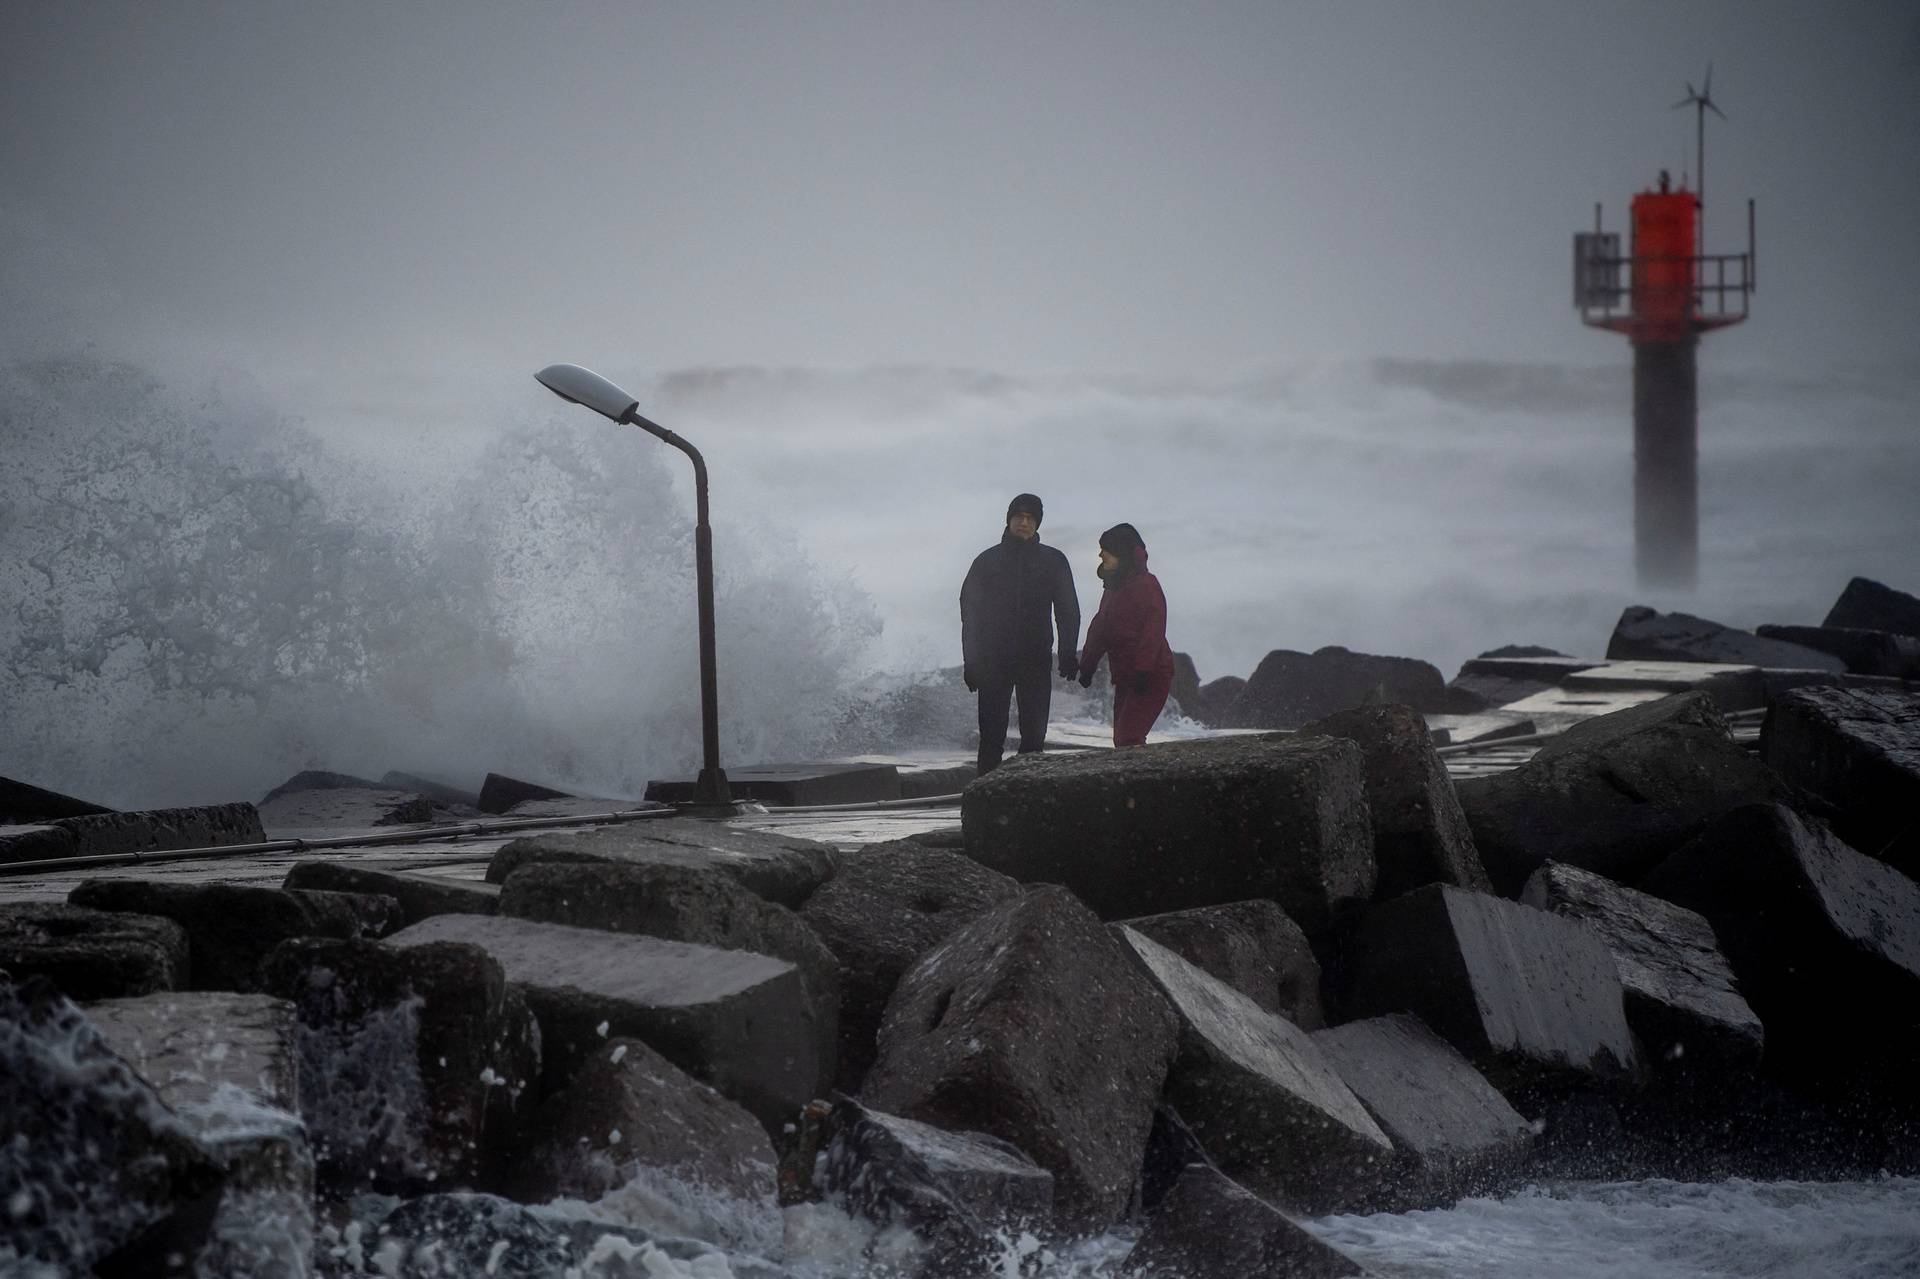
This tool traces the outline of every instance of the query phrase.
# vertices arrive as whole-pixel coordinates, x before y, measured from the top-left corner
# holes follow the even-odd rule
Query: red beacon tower
[[[1642,191],[1632,199],[1629,250],[1621,255],[1618,234],[1602,231],[1600,206],[1596,204],[1594,231],[1576,233],[1574,243],[1574,304],[1585,324],[1627,335],[1634,351],[1634,512],[1636,573],[1642,587],[1693,588],[1698,577],[1697,348],[1700,334],[1745,321],[1755,284],[1754,207],[1748,200],[1748,245],[1744,254],[1704,254],[1701,221],[1703,197],[1683,187],[1674,191],[1664,170],[1656,190]],[[1718,111],[1707,96],[1694,94],[1690,84],[1687,104]]]

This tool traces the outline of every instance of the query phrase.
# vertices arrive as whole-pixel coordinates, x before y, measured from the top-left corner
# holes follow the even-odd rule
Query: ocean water
[[[1326,1217],[1308,1223],[1315,1234],[1387,1279],[1534,1279],[1539,1276],[1598,1279],[1883,1279],[1920,1274],[1920,1179],[1891,1177],[1853,1182],[1754,1182],[1738,1179],[1706,1184],[1653,1180],[1537,1187],[1500,1199],[1468,1199],[1451,1208],[1400,1214]]]
[[[1652,596],[1631,585],[1629,377],[1623,362],[1576,367],[1373,360],[1284,367],[1240,381],[1180,384],[1114,377],[1018,377],[949,369],[619,371],[649,412],[700,445],[713,473],[724,760],[737,764],[852,752],[966,747],[972,716],[965,694],[933,672],[958,664],[957,587],[973,554],[997,538],[1008,497],[1032,489],[1048,501],[1041,537],[1068,550],[1090,615],[1096,534],[1124,518],[1143,530],[1170,602],[1170,636],[1207,677],[1248,673],[1267,650],[1332,645],[1425,658],[1447,675],[1478,650],[1518,641],[1597,655],[1621,607],[1638,601],[1745,624],[1816,621],[1856,572],[1920,592],[1920,371],[1727,369],[1702,356],[1702,587],[1686,596]],[[211,368],[173,369],[81,347],[0,364],[0,773],[124,806],[254,798],[298,768],[436,773],[474,785],[488,769],[619,796],[698,760],[689,467],[671,449],[554,400],[521,372],[483,371],[461,388],[413,387],[406,400],[302,401]],[[1097,720],[1102,710],[1062,690],[1061,714]]]

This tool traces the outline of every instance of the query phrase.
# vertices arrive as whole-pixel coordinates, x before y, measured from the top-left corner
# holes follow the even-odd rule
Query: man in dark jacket
[[[1059,550],[1042,544],[1036,534],[1044,512],[1039,497],[1021,493],[1010,503],[1002,539],[975,558],[961,590],[963,673],[968,690],[978,692],[979,772],[985,774],[1000,763],[1008,724],[1010,698],[1017,694],[1021,753],[1042,750],[1050,705],[1050,667],[1057,627],[1058,673],[1068,681],[1078,676],[1079,607],[1068,561]]]

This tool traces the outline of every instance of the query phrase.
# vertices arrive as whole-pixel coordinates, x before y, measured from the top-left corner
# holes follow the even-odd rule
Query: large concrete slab
[[[1758,1068],[1765,1039],[1761,1022],[1739,992],[1734,973],[1721,952],[1711,924],[1702,915],[1571,866],[1549,863],[1531,877],[1520,900],[1525,904],[1587,922],[1613,954],[1624,991],[1627,1018],[1656,1067],[1692,1074],[1705,1070],[1723,1078]]]
[[[967,855],[1023,882],[1062,883],[1108,920],[1262,897],[1275,899],[1310,936],[1326,931],[1336,917],[1371,896],[1375,882],[1373,833],[1366,803],[1363,750],[1345,739],[1255,735],[1069,755],[1017,757],[969,786],[961,801]]]
[[[1618,660],[1601,667],[1570,674],[1561,687],[1563,692],[1575,695],[1656,690],[1671,694],[1697,689],[1707,694],[1722,713],[1764,707],[1769,689],[1762,668],[1756,665],[1648,660]]]
[[[418,793],[379,787],[330,787],[290,791],[258,805],[261,825],[277,839],[296,834],[304,835],[428,823],[437,817],[433,800]]]
[[[1367,1270],[1225,1175],[1200,1163],[1185,1168],[1170,1192],[1147,1217],[1145,1228],[1119,1272],[1128,1279],[1195,1279],[1231,1276],[1235,1279],[1339,1279],[1346,1276],[1366,1276]]]
[[[1090,910],[1059,886],[1043,886],[980,916],[922,958],[900,983],[880,1032],[877,1058],[866,1079],[861,1100],[878,1109],[948,1130],[983,1132],[1014,1143],[1054,1176],[1057,1211],[1068,1230],[1100,1230],[1124,1214],[1141,1162],[1156,1103],[1176,1046],[1177,1022],[1161,996]]]
[[[262,842],[265,838],[256,809],[249,803],[230,804],[127,812],[110,812],[54,819],[43,824],[64,831],[73,841],[66,855],[91,856],[239,845]],[[50,854],[10,842],[0,843],[0,858],[10,861],[37,859]]]
[[[190,982],[190,944],[186,930],[172,920],[153,916],[92,909],[55,902],[17,902],[0,905],[0,970],[20,982],[34,976],[44,977],[67,998],[80,1002],[177,990]]]
[[[186,931],[191,947],[190,982],[194,989],[244,991],[258,990],[260,961],[277,945],[290,938],[314,936],[336,938],[378,937],[392,931],[400,922],[400,909],[392,899],[374,895],[216,884],[188,884],[145,878],[95,877],[76,887],[69,898],[72,905],[172,919]]]
[[[478,946],[500,964],[509,982],[521,988],[542,1025],[543,1076],[555,1087],[609,1036],[625,1035],[640,1039],[685,1070],[744,1105],[775,1132],[820,1092],[819,1051],[798,968],[791,963],[750,952],[502,917],[445,915],[429,918],[394,935],[384,944],[405,948],[452,940]]]
[[[833,848],[809,840],[717,822],[686,818],[655,818],[579,832],[552,834],[514,840],[503,847],[488,866],[486,879],[501,884],[518,867],[539,862],[597,861],[680,866],[726,873],[758,896],[795,909],[833,874]]]
[[[495,914],[499,907],[500,885],[409,871],[387,869],[350,862],[314,860],[299,863],[287,872],[282,886],[287,889],[314,890],[378,895],[391,898],[398,904],[403,924],[412,924],[430,916],[442,914]]]
[[[1313,1033],[1311,1039],[1393,1142],[1397,1153],[1393,1170],[1382,1174],[1377,1206],[1399,1208],[1443,1204],[1466,1194],[1489,1192],[1500,1187],[1522,1168],[1534,1140],[1531,1126],[1465,1058],[1412,1015],[1398,1014],[1352,1022]]]
[[[1457,781],[1456,791],[1473,831],[1476,845],[1496,891],[1515,896],[1538,866],[1556,859],[1630,884],[1721,813],[1739,805],[1778,798],[1786,791],[1777,775],[1732,739],[1726,723],[1705,693],[1695,690],[1584,721],[1542,745],[1526,764],[1503,774]]]
[[[1613,956],[1586,924],[1500,898],[1440,885],[1430,885],[1368,909],[1345,944],[1345,1014],[1355,1018],[1411,1011],[1454,1046],[1510,1095],[1542,1089],[1604,1085],[1633,1077],[1640,1065]]]
[[[1769,710],[1761,735],[1762,758],[1785,778],[1834,805],[1833,828],[1855,848],[1920,880],[1920,690],[1900,693],[1828,688],[1804,688],[1780,697]]]
[[[1181,1019],[1179,1048],[1164,1095],[1220,1167],[1258,1192],[1293,1210],[1318,1213],[1364,1205],[1379,1172],[1394,1152],[1391,1143],[1307,1033],[1133,929],[1123,926],[1117,931]]]
[[[175,991],[135,997],[103,1000],[86,1005],[87,1016],[100,1031],[108,1047],[154,1085],[162,1100],[177,1111],[212,1104],[223,1087],[235,1089],[265,1105],[293,1113],[298,1109],[299,1065],[293,1005],[264,994]]]
[[[1781,805],[1754,805],[1729,812],[1662,864],[1644,883],[1645,890],[1708,918],[1745,995],[1765,1025],[1767,1064],[1806,1079],[1825,1082],[1876,1078],[1910,1101],[1916,1061],[1920,1061],[1920,886],[1897,870],[1844,844],[1829,830]]]

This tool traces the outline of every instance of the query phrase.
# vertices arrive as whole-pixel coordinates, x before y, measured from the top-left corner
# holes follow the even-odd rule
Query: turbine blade
[[[1690,96],[1672,104],[1672,109],[1680,109],[1695,103],[1698,100]]]
[[[1722,119],[1725,120],[1728,118],[1720,108],[1707,99],[1705,106]]]

